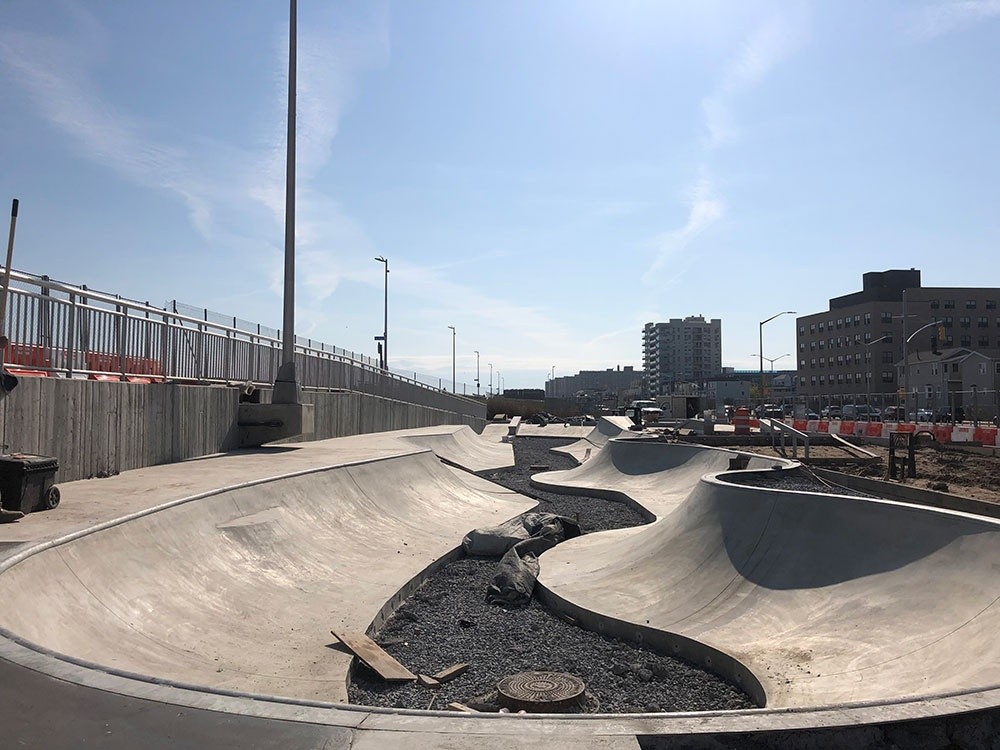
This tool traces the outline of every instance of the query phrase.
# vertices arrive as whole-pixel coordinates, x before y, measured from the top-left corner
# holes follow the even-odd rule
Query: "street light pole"
[[[475,350],[477,366],[476,374],[477,398],[480,396],[480,352],[477,350]]]
[[[769,362],[770,366],[770,370],[773,374],[774,370],[774,363],[784,357],[790,356],[790,353],[786,353],[775,358],[762,357],[763,359]],[[760,355],[753,354],[754,358],[755,357]]]
[[[286,155],[284,267],[283,304],[282,361],[277,374],[272,395],[272,403],[294,404],[300,402],[301,390],[296,377],[294,353],[295,342],[294,323],[295,257],[295,139],[296,124],[297,12],[296,0],[289,0],[289,51]]]
[[[796,311],[783,311],[772,316],[759,323],[759,345],[760,367],[760,387],[761,407],[765,401],[764,389],[764,372],[763,363],[764,359],[763,354],[763,326],[767,323],[785,314],[796,314]]]
[[[455,365],[456,345],[456,331],[455,326],[447,326],[452,330],[453,336],[453,354],[452,361],[453,367],[452,366],[453,381],[453,394],[457,393],[456,392],[456,369]]]
[[[385,268],[384,277],[384,325],[382,339],[382,349],[381,366],[383,370],[388,370],[387,339],[387,316],[388,282],[388,275],[389,271],[387,258],[381,256],[373,258],[377,261],[383,263]]]
[[[867,386],[866,391],[866,400],[865,402],[869,420],[871,419],[870,392],[871,388],[872,370],[870,359],[870,348],[871,346],[891,337],[886,335],[872,341],[864,344],[866,348],[866,357],[867,363],[866,382]],[[882,404],[884,411],[885,405],[884,398]]]
[[[903,351],[904,383],[905,394],[904,399],[904,418],[908,419],[909,412],[908,407],[910,392],[909,379],[908,346],[910,342],[916,335],[930,327],[944,324],[942,320],[937,320],[920,327],[904,340]]]
[[[489,397],[493,397],[493,363],[488,363],[490,370],[490,375],[488,395]]]

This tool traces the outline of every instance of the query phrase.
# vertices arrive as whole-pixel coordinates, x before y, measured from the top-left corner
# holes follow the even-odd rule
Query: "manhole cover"
[[[497,685],[499,703],[511,710],[533,712],[557,712],[577,704],[585,693],[585,683],[577,677],[566,673],[550,672],[523,672],[504,678]]]

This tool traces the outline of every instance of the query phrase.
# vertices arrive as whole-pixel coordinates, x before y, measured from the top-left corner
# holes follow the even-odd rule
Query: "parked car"
[[[901,407],[889,406],[883,410],[883,417],[886,422],[894,422],[903,417],[903,411]]]
[[[807,410],[805,414],[805,420],[819,420],[821,419],[820,415],[813,411]]]
[[[949,408],[943,408],[938,412],[936,421],[945,422],[963,422],[965,418],[963,407],[955,407],[954,414],[954,420],[952,417],[952,410]]]
[[[828,406],[822,408],[821,413],[822,417],[826,419],[841,419],[841,406]]]
[[[910,411],[909,417],[909,421],[926,422],[931,422],[933,419],[933,411],[929,409],[924,408],[922,409],[918,409],[915,413]]]

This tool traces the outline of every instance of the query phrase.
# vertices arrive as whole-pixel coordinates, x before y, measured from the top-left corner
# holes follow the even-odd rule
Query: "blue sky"
[[[388,256],[390,366],[451,379],[452,325],[456,326],[458,381],[473,382],[478,349],[484,389],[491,365],[510,387],[542,387],[548,376],[640,363],[643,323],[698,314],[723,320],[723,364],[756,369],[759,322],[784,309],[809,314],[826,309],[828,298],[859,290],[864,271],[918,267],[925,286],[1000,286],[996,254],[1000,239],[1000,0],[770,2],[617,0],[339,2],[299,0],[296,333],[371,355],[382,326],[383,267],[373,256]],[[172,299],[273,327],[281,325],[288,2],[276,0],[137,2],[0,0],[0,199],[20,198],[14,268],[161,305]],[[784,316],[765,326],[765,357],[794,352],[794,316]]]

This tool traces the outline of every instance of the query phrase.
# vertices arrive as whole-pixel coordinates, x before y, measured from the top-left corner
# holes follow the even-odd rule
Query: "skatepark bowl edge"
[[[512,737],[533,737],[536,746],[633,747],[637,736],[711,735],[856,727],[993,710],[1000,704],[1000,579],[1000,522],[988,517],[878,499],[746,486],[729,481],[740,472],[778,472],[796,468],[797,462],[755,455],[743,469],[731,469],[734,450],[644,439],[613,423],[602,423],[564,452],[582,462],[574,469],[535,474],[531,484],[547,490],[612,497],[638,504],[655,520],[647,525],[583,535],[542,554],[538,595],[547,606],[590,629],[636,641],[699,664],[742,686],[762,708],[682,714],[502,715],[373,708],[346,704],[352,654],[338,647],[330,630],[374,631],[424,578],[459,553],[462,536],[472,528],[495,525],[533,507],[534,501],[471,473],[514,464],[511,446],[461,427],[425,428],[220,456],[63,485],[64,507],[92,505],[95,513],[68,526],[39,519],[39,531],[18,536],[17,523],[2,526],[0,573],[0,658],[80,687],[219,712],[414,738],[414,747],[492,746]]]

